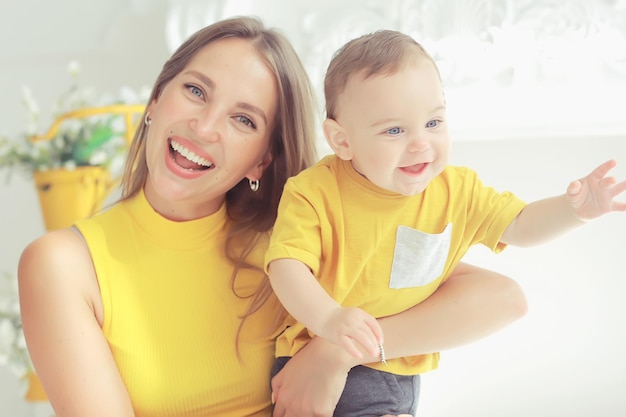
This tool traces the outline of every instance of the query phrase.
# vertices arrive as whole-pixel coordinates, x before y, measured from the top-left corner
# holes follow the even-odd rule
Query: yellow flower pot
[[[33,172],[45,225],[47,230],[54,230],[71,226],[76,220],[84,218],[99,210],[104,200],[111,190],[113,182],[110,174],[105,168],[94,166],[81,166],[72,170],[60,169]],[[63,122],[69,119],[77,119],[100,115],[123,115],[126,126],[125,135],[126,143],[130,144],[136,129],[137,118],[143,113],[145,106],[141,105],[133,105],[119,104],[108,106],[83,108],[75,111],[66,113],[58,117],[45,135],[33,137],[32,141],[49,140],[54,138]]]
[[[33,172],[37,191],[46,229],[50,231],[71,226],[75,221],[89,216],[100,209],[111,188],[111,175],[105,168],[97,166],[83,166],[72,170],[60,169]]]
[[[30,402],[48,401],[46,394],[42,385],[39,379],[35,373],[30,372],[27,376],[28,388],[27,393],[26,391],[25,399]]]

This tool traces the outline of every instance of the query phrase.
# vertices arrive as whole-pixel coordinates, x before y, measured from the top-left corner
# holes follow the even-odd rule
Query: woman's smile
[[[203,157],[189,149],[174,139],[169,139],[170,156],[174,161],[177,164],[182,168],[193,171],[204,171],[212,168],[216,165],[207,159],[207,158]]]
[[[193,142],[181,136],[171,136],[167,139],[166,148],[166,152],[164,152],[164,160],[166,169],[176,177],[185,180],[193,180],[201,177],[217,168],[214,158],[206,151],[201,147]]]

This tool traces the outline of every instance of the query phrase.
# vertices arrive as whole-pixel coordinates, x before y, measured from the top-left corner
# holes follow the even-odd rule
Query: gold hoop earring
[[[255,192],[259,189],[260,183],[260,181],[258,180],[253,180],[249,179],[249,183],[250,189],[254,192]]]

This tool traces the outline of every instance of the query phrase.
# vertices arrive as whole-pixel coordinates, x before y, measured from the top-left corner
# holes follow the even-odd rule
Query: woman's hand
[[[342,348],[329,342],[321,337],[314,337],[307,345],[288,361],[284,368],[272,379],[272,401],[274,405],[273,417],[331,417],[344,389],[348,372],[356,363],[352,362],[351,356]],[[397,416],[387,415],[380,417],[413,417],[407,414]]]
[[[314,337],[307,345],[288,361],[284,368],[272,379],[272,399],[275,405],[273,417],[332,417],[336,405],[344,389],[348,372],[355,364],[351,363],[350,356],[344,349],[327,341],[320,337]]]

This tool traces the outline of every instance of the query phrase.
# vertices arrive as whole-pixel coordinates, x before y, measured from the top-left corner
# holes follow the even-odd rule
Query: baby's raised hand
[[[590,174],[583,178],[572,182],[567,189],[567,196],[576,216],[583,221],[594,219],[610,212],[617,211],[626,211],[626,202],[615,201],[615,197],[626,191],[626,180],[618,183],[615,177],[606,177],[607,173],[616,166],[616,160],[610,160],[596,167]]]
[[[383,341],[383,332],[377,320],[372,316],[359,308],[353,307],[337,307],[330,315],[324,327],[322,336],[331,342],[342,347],[353,356],[357,358],[363,358],[363,351],[367,352],[372,356],[377,356],[379,353],[379,346]],[[357,345],[361,345],[360,349]]]

